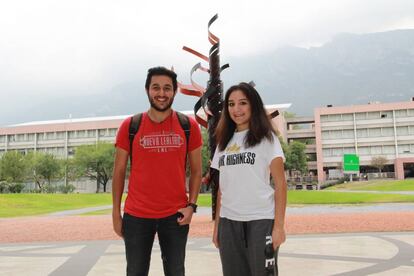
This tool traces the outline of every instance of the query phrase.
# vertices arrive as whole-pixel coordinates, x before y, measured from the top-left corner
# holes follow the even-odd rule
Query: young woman
[[[225,96],[223,111],[216,130],[217,147],[211,167],[220,171],[220,185],[217,201],[217,208],[213,240],[215,246],[219,248],[224,276],[241,275],[277,275],[277,255],[279,245],[285,241],[285,230],[284,226],[286,205],[286,195],[287,191],[283,165],[284,157],[279,141],[264,108],[263,103],[256,89],[247,83],[241,83],[229,88]],[[270,175],[273,179],[274,187],[270,184]]]

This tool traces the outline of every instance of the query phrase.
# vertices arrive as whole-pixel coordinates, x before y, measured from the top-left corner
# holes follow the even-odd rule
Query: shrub
[[[66,184],[68,185],[62,185],[58,187],[58,191],[65,194],[69,193],[73,193],[76,188],[75,186],[71,184]]]
[[[4,193],[8,192],[9,188],[9,183],[8,183],[5,181],[0,181],[0,193]]]
[[[11,194],[12,193],[21,193],[25,186],[23,183],[11,183],[8,188]]]
[[[55,186],[49,185],[44,185],[42,188],[42,193],[55,193],[57,192],[57,188]]]

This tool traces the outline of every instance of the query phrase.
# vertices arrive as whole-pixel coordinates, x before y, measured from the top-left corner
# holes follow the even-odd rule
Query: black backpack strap
[[[183,130],[185,134],[186,140],[186,152],[188,152],[188,145],[190,134],[190,122],[188,117],[182,113],[178,112],[176,112],[178,119]]]
[[[186,140],[186,155],[184,167],[186,170],[188,152],[188,148],[190,133],[190,122],[188,117],[182,113],[178,112],[176,112],[179,122],[184,132]]]
[[[142,113],[139,113],[132,116],[131,119],[129,127],[129,137],[130,149],[129,153],[130,157],[130,166],[132,166],[132,159],[133,145],[133,141],[135,136],[139,129],[141,123],[142,117]]]

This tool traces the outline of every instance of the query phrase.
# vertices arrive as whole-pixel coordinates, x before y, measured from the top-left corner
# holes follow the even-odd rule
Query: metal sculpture
[[[178,82],[180,92],[187,95],[196,96],[200,98],[194,106],[194,114],[197,122],[208,130],[208,141],[210,156],[210,158],[213,158],[216,146],[216,141],[214,135],[220,116],[223,106],[223,85],[219,74],[230,65],[226,64],[220,67],[220,57],[219,53],[220,43],[220,39],[210,31],[210,27],[218,19],[218,14],[216,14],[208,21],[208,39],[212,46],[209,51],[209,55],[208,57],[188,47],[184,46],[182,49],[200,58],[209,64],[209,68],[203,67],[200,62],[193,66],[190,73],[191,84],[187,85]],[[219,174],[217,170],[211,169],[210,170],[209,184],[212,190],[212,218],[215,219],[216,204],[219,185]],[[210,78],[207,83],[207,89],[193,81],[192,75],[198,70],[209,73]],[[207,118],[202,118],[197,114],[202,108]],[[268,116],[273,119],[279,114],[277,110]],[[254,82],[249,83],[254,87]]]
[[[214,137],[214,133],[221,113],[223,102],[223,85],[219,74],[225,69],[229,67],[229,65],[220,66],[220,57],[219,53],[220,43],[220,39],[211,32],[210,29],[211,25],[217,20],[218,16],[217,14],[208,21],[208,39],[212,46],[209,51],[209,55],[208,57],[188,47],[184,46],[182,49],[193,54],[200,58],[209,64],[209,68],[203,67],[200,62],[193,66],[190,74],[191,82],[190,86],[178,83],[181,93],[188,95],[200,97],[194,107],[194,112],[197,122],[208,130],[208,141],[210,156],[212,159],[216,146],[216,142]],[[217,194],[219,184],[218,171],[211,169],[210,172],[209,184],[212,190],[212,218],[215,219],[215,213]],[[207,83],[207,89],[195,82],[192,78],[193,73],[197,71],[200,70],[209,73],[210,78]],[[202,108],[207,118],[203,118],[197,114]]]

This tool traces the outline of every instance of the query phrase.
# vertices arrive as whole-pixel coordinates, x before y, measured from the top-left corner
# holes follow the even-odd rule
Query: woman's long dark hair
[[[234,91],[239,90],[244,94],[250,103],[251,111],[251,117],[249,123],[249,129],[244,142],[246,148],[255,146],[261,142],[263,138],[273,141],[272,133],[276,133],[264,108],[262,99],[256,89],[248,83],[243,82],[228,89],[225,96],[223,110],[215,132],[216,140],[220,151],[224,150],[231,139],[236,129],[236,125],[229,115],[228,105],[229,97]]]

